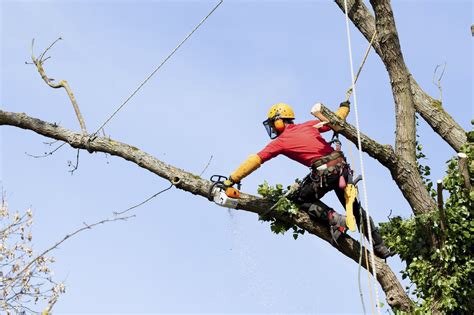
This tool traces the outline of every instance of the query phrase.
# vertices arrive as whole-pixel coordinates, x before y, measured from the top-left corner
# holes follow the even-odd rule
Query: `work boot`
[[[377,257],[385,259],[396,254],[390,251],[390,249],[385,245],[383,240],[378,229],[375,224],[372,218],[370,218],[370,223],[373,248],[374,253]],[[362,215],[363,233],[366,238],[369,239],[369,236],[367,232],[367,214],[364,209],[360,208],[361,213]],[[356,216],[356,221],[359,226],[360,223],[360,218],[358,213]]]
[[[389,248],[385,246],[386,245],[382,243],[382,244],[375,245],[373,246],[374,254],[378,257],[382,259],[386,259],[387,258],[395,255],[395,253],[391,251],[390,250]]]
[[[373,250],[375,255],[380,258],[385,259],[387,258],[395,255],[395,253],[390,251],[390,249],[385,245],[378,229],[379,228],[374,228],[372,232]]]
[[[334,243],[338,244],[337,241],[339,237],[347,232],[346,220],[346,216],[340,214],[333,210],[329,210],[328,213],[328,219],[330,226],[330,230],[332,238]]]
[[[315,218],[320,219],[324,221],[328,221],[328,214],[331,209],[323,204],[316,202],[317,203],[309,204],[306,203],[302,205],[307,208],[307,213],[308,211],[309,215]]]

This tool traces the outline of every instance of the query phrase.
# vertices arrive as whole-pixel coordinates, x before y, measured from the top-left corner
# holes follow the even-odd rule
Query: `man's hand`
[[[232,176],[229,176],[229,178],[223,182],[224,186],[227,188],[233,187],[235,184],[237,188],[239,191],[241,188],[241,182],[234,181],[232,178]]]
[[[311,110],[311,113],[313,116],[320,112],[323,105],[324,104],[317,102],[319,103],[314,104]]]
[[[222,183],[227,187],[232,187],[235,183],[232,179],[231,175],[230,177],[229,175],[229,179],[226,180]]]
[[[340,119],[345,120],[348,115],[350,111],[350,102],[347,100],[340,103],[339,108],[335,113]]]
[[[319,129],[321,128],[325,125],[329,123],[326,121],[321,121],[316,124],[312,126],[316,128]]]

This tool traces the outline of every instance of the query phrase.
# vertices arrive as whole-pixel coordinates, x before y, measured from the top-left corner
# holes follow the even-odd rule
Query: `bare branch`
[[[56,140],[53,140],[55,141],[51,141],[43,142],[43,144],[50,146],[60,141]]]
[[[42,52],[44,53],[41,53],[38,59],[42,62],[45,60],[43,59],[45,55],[58,41],[62,40],[62,38],[60,37],[56,39],[49,47],[45,49],[46,50]]]
[[[173,184],[170,185],[170,186],[156,193],[150,197],[141,202],[140,203],[128,208],[127,209],[120,212],[114,212],[113,214],[117,216],[118,215],[122,215],[127,212],[140,206],[144,204],[161,194],[169,190],[173,187]]]
[[[211,155],[207,164],[204,168],[199,175],[201,178],[203,174],[207,169],[211,163],[212,159],[213,159],[213,155]]]
[[[42,155],[36,155],[30,154],[26,152],[24,153],[27,155],[34,158],[44,158],[52,155],[57,151],[63,147],[66,143],[65,141],[64,143],[63,143],[51,151],[50,152],[46,152]],[[60,140],[55,141],[56,142]]]
[[[34,39],[32,41],[31,54],[32,54],[31,58],[37,69],[42,78],[46,84],[53,88],[64,88],[66,91],[75,111],[77,117],[83,133],[85,136],[87,133],[85,122],[81,113],[75,97],[67,81],[65,80],[61,80],[56,84],[52,83],[53,79],[52,79],[47,76],[43,66],[45,60],[49,58],[43,59],[46,52],[54,46],[54,44],[61,40],[61,37],[56,40],[41,54],[39,58],[35,58],[33,51]]]
[[[442,102],[442,92],[441,81],[445,72],[446,67],[447,63],[445,62],[441,71],[441,72],[437,78],[438,69],[442,66],[441,65],[437,65],[434,71],[433,76],[432,82],[438,89],[440,93],[439,101]]]
[[[68,171],[71,173],[72,176],[77,169],[78,169],[79,163],[80,149],[77,149],[76,162],[77,163],[73,164],[72,161],[68,161],[68,166],[71,167],[72,167],[72,169]]]

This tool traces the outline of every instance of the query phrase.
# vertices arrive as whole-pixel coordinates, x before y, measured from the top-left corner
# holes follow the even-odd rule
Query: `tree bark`
[[[0,110],[0,125],[8,125],[32,131],[46,137],[66,142],[73,148],[83,149],[91,152],[102,152],[123,158],[171,182],[178,188],[199,196],[207,197],[211,183],[195,175],[165,163],[138,148],[106,138],[100,137],[91,138],[56,125],[34,118],[30,117],[23,113],[13,113]],[[406,293],[391,269],[383,260],[375,257],[375,262],[378,273],[377,279],[386,295],[388,304],[393,308],[408,312],[413,308],[413,303]],[[305,212],[301,211],[294,215],[274,211],[269,214],[276,218],[298,226],[331,244],[331,238],[328,227],[321,223],[313,221]],[[237,209],[263,214],[273,205],[266,200],[255,196],[242,193]],[[359,263],[360,244],[347,235],[339,243],[338,250],[346,256]],[[371,271],[371,267],[363,263],[363,267]]]
[[[400,158],[412,163],[416,165],[416,152],[415,145],[416,139],[415,116],[415,108],[411,92],[410,81],[410,74],[403,59],[394,17],[389,1],[377,0],[370,0],[374,9],[376,18],[376,28],[378,35],[377,40],[382,52],[381,58],[389,74],[395,104],[396,120],[396,132],[395,151]]]
[[[413,77],[409,74],[410,85],[414,103],[415,109],[437,134],[444,140],[458,153],[462,145],[466,143],[467,139],[465,131],[443,108],[441,102],[433,98],[424,92]],[[370,42],[376,28],[375,23],[375,19],[369,10],[361,0],[347,0],[349,18],[359,30],[366,39]],[[383,49],[378,41],[374,41],[372,46],[378,55],[383,59],[384,53]],[[344,12],[344,0],[334,0],[343,12]]]
[[[458,164],[459,172],[464,181],[464,185],[468,193],[471,191],[472,187],[470,181],[470,177],[469,175],[467,155],[465,153],[461,152],[462,153],[458,153]]]

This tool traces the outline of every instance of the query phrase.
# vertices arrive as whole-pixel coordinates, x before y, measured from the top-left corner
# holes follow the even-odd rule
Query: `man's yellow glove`
[[[234,185],[235,183],[231,178],[230,176],[229,179],[225,180],[223,183],[226,187],[230,187]]]
[[[252,154],[254,155],[250,155],[230,176],[229,179],[234,183],[239,183],[243,178],[247,176],[258,168],[259,168],[262,163],[261,158],[256,154]]]
[[[345,101],[341,103],[338,110],[337,110],[335,114],[340,118],[340,119],[345,120],[348,115],[350,111],[350,103],[349,101]]]

